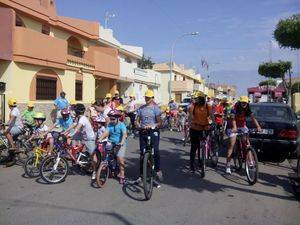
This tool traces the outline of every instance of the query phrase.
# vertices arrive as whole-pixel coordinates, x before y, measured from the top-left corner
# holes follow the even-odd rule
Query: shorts
[[[226,131],[226,135],[230,138],[238,135],[237,134],[238,133],[233,133],[232,130],[233,129],[227,129]],[[249,129],[246,127],[241,127],[236,130],[238,131],[236,132],[241,133],[245,134],[249,132]]]
[[[125,157],[127,144],[126,143],[122,146],[121,147],[118,152],[117,154],[117,158],[118,157],[124,158]]]
[[[90,153],[88,154],[93,154],[96,148],[95,140],[85,140],[83,143],[85,144],[86,150]]]
[[[9,130],[11,131],[9,131],[12,136],[16,136],[20,134],[22,132],[22,128],[15,126],[14,126]]]

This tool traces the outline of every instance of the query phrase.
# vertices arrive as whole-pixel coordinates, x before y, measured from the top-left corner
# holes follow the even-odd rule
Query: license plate
[[[262,129],[261,132],[261,134],[272,135],[274,134],[274,130],[272,129]]]

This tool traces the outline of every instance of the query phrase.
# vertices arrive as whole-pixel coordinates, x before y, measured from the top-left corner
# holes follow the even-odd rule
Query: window
[[[42,25],[42,33],[48,35],[50,35],[50,27],[47,25]]]
[[[85,57],[84,56],[85,51],[83,51],[80,41],[76,38],[72,36],[67,40],[68,44],[68,54],[71,55],[81,58]]]
[[[16,24],[14,25],[21,27],[25,27],[23,20],[17,15],[16,16]]]
[[[127,63],[132,63],[132,60],[128,57],[126,57],[125,60]]]
[[[39,100],[55,100],[56,98],[57,83],[57,79],[56,78],[42,77],[38,76],[36,79],[36,99]]]
[[[75,100],[77,100],[81,101],[82,99],[82,88],[83,84],[82,81],[76,81],[75,86]]]

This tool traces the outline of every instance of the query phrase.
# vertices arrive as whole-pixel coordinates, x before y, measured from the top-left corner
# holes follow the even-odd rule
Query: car
[[[180,104],[179,102],[179,107],[182,107],[185,112],[187,112],[187,108],[191,103],[192,100],[191,97],[186,97],[188,98],[184,98]]]
[[[268,161],[283,162],[286,158],[291,158],[295,155],[300,141],[299,137],[300,127],[299,119],[291,107],[286,104],[282,103],[254,103],[250,105],[251,109],[255,117],[258,121],[262,129],[262,133],[253,132],[255,129],[254,125],[250,119],[247,120],[247,126],[250,131],[250,141],[253,146],[257,149],[259,157],[262,161]]]

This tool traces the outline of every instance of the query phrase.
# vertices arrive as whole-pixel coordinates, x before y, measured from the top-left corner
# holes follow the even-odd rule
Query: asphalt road
[[[63,225],[89,224],[114,225],[121,224],[125,225],[150,224],[156,225],[173,224],[203,224],[207,225],[230,224],[247,224],[298,225],[300,220],[300,202],[292,195],[292,189],[289,183],[287,175],[291,171],[287,163],[281,164],[260,164],[260,180],[255,186],[249,186],[244,175],[235,173],[231,176],[224,175],[224,159],[222,158],[220,163],[216,170],[209,167],[205,178],[201,179],[198,174],[191,175],[187,169],[189,153],[189,147],[183,147],[180,142],[178,134],[170,133],[162,133],[161,151],[162,167],[165,178],[161,189],[155,189],[151,201],[145,201],[141,187],[129,184],[122,187],[114,180],[109,180],[108,184],[102,190],[91,185],[90,176],[74,175],[69,175],[64,183],[53,185],[44,184],[40,179],[29,179],[24,177],[23,169],[17,166],[10,168],[0,168],[0,225],[48,225],[52,224]],[[138,141],[131,139],[128,147],[127,175],[130,179],[134,179],[138,170]]]

